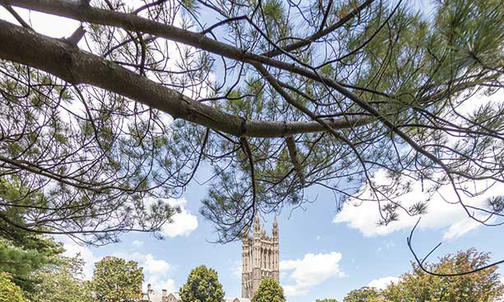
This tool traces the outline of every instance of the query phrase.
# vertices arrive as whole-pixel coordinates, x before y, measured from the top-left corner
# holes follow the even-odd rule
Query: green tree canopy
[[[316,299],[316,302],[338,302],[337,299]]]
[[[252,221],[256,211],[270,212],[305,202],[305,189],[319,185],[338,194],[341,203],[349,196],[367,200],[358,188],[364,185],[372,190],[371,198],[388,200],[410,190],[400,179],[429,183],[429,193],[442,185],[451,185],[455,198],[449,203],[458,203],[471,218],[487,224],[502,224],[504,204],[499,196],[478,207],[465,203],[466,187],[482,190],[504,180],[501,163],[504,152],[504,107],[499,103],[476,104],[470,96],[501,94],[504,65],[504,4],[502,0],[437,0],[428,18],[412,8],[413,1],[344,0],[338,1],[213,1],[150,1],[144,5],[122,0],[72,1],[64,0],[4,0],[6,7],[25,8],[78,20],[84,24],[68,39],[51,39],[31,29],[29,22],[15,14],[18,24],[0,20],[0,180],[20,188],[22,199],[0,201],[0,218],[9,225],[34,232],[63,233],[93,242],[108,243],[123,231],[158,231],[177,211],[162,200],[180,196],[200,168],[206,165],[213,174],[201,214],[215,223],[222,241],[235,240]],[[426,212],[426,202],[406,206],[398,203],[382,203],[380,223],[388,223],[398,218],[398,210],[414,216]],[[375,187],[372,176],[380,168],[393,180],[390,185]],[[21,224],[6,213],[21,209],[25,212]],[[475,181],[485,186],[471,186]]]
[[[29,302],[28,299],[24,298],[22,292],[21,288],[14,283],[13,283],[9,274],[5,272],[0,272],[0,302]]]
[[[41,280],[33,274],[38,270],[48,265],[53,265],[58,263],[58,255],[63,252],[62,246],[51,238],[20,231],[15,229],[11,234],[15,234],[21,240],[5,239],[0,232],[0,271],[7,272],[11,275],[13,281],[23,289],[27,293],[34,293],[34,286]]]
[[[224,292],[221,284],[218,279],[217,272],[214,270],[203,265],[197,267],[191,271],[185,284],[179,290],[180,297],[182,302],[224,302]]]
[[[284,296],[283,290],[279,283],[275,280],[267,278],[267,279],[262,280],[252,299],[252,302],[285,302],[286,300]]]
[[[142,271],[142,267],[138,267],[137,261],[127,261],[121,258],[109,256],[95,263],[95,268],[92,281],[92,286],[94,293],[99,301],[109,301],[113,302],[126,301],[137,301],[142,296],[142,284],[144,276]]]
[[[362,287],[362,288],[350,291],[345,297],[342,302],[389,302],[389,301],[385,299],[378,289],[371,287]]]
[[[41,281],[35,287],[35,294],[28,296],[32,302],[93,302],[92,289],[92,284],[88,281],[83,281],[82,270],[84,264],[81,258],[72,258],[60,257],[58,264],[47,266],[39,270],[35,273],[35,277]]]
[[[427,263],[424,268],[434,274],[427,273],[415,263],[411,263],[413,270],[401,276],[399,282],[390,284],[383,291],[375,288],[365,287],[349,292],[343,301],[348,302],[401,302],[411,301],[468,302],[499,301],[504,297],[504,284],[500,281],[500,277],[495,266],[469,274],[466,273],[489,264],[489,254],[477,252],[474,248],[454,254],[450,254],[439,259],[439,263]],[[446,276],[456,274],[462,274],[458,276]]]
[[[5,218],[0,220],[0,271],[9,272],[14,282],[27,292],[31,291],[36,282],[31,273],[47,264],[55,263],[57,255],[63,252],[62,246],[50,237],[41,235],[24,229],[26,215],[28,215],[26,206],[32,206],[37,205],[36,199],[41,196],[38,194],[27,194],[29,189],[16,181],[10,182],[0,176],[0,217]],[[2,207],[3,203],[10,204],[18,205],[14,207]],[[39,228],[37,230],[41,231],[43,229]]]
[[[452,301],[465,302],[495,301],[504,298],[504,284],[500,281],[500,277],[497,271],[497,267],[493,267],[470,274],[452,277],[444,276],[435,276],[426,273],[414,263],[413,265],[413,271],[402,275],[399,283],[390,285],[383,291],[383,295],[392,301],[431,301],[448,302]],[[438,274],[455,274],[470,271],[489,264],[489,254],[485,253],[480,253],[473,249],[459,252],[442,257],[438,263],[432,263],[425,266],[428,270]]]

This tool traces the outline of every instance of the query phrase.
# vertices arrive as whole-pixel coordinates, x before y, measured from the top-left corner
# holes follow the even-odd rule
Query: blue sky
[[[314,203],[291,211],[287,207],[278,217],[280,236],[281,283],[286,290],[289,302],[303,302],[314,301],[318,298],[336,298],[341,301],[348,291],[370,284],[375,279],[374,285],[383,284],[381,278],[396,277],[410,269],[410,263],[413,259],[406,244],[406,238],[412,228],[407,227],[382,235],[365,236],[360,230],[350,227],[345,223],[333,223],[337,208],[333,196],[326,191],[314,188],[309,194],[318,197]],[[186,203],[182,205],[186,211],[197,218],[197,227],[190,231],[183,224],[178,225],[179,230],[187,230],[185,234],[162,240],[158,240],[147,234],[128,234],[123,236],[120,243],[98,248],[77,247],[72,244],[67,245],[72,253],[79,250],[88,262],[95,261],[106,255],[115,255],[138,261],[143,265],[147,283],[151,282],[156,290],[163,288],[176,291],[185,281],[191,269],[202,264],[216,269],[227,296],[240,296],[241,279],[239,273],[241,262],[241,243],[237,242],[222,245],[209,242],[217,238],[211,224],[199,216],[200,201],[205,197],[206,187],[192,184],[184,196]],[[502,228],[476,227],[461,236],[448,239],[443,239],[451,224],[445,227],[431,227],[425,225],[416,234],[415,245],[420,254],[424,254],[440,241],[444,242],[436,256],[475,246],[478,250],[492,252],[492,259],[504,258],[503,244],[500,240]],[[272,217],[264,217],[263,222],[271,232]],[[93,265],[88,265],[88,275],[91,271]],[[369,221],[369,225],[374,225],[374,221]]]
[[[306,302],[321,298],[336,298],[341,301],[348,291],[370,284],[378,286],[385,284],[383,280],[392,280],[410,269],[411,255],[406,244],[406,238],[416,220],[405,217],[387,227],[378,227],[376,204],[372,203],[354,207],[351,199],[338,215],[334,194],[319,188],[312,188],[306,193],[314,202],[302,208],[293,209],[285,208],[278,218],[280,233],[281,284],[285,288],[289,302]],[[175,224],[166,227],[164,231],[166,238],[160,241],[148,234],[129,233],[121,237],[121,242],[98,248],[78,246],[62,237],[69,254],[80,253],[87,262],[85,273],[89,278],[92,273],[93,263],[106,255],[114,255],[138,261],[144,268],[146,283],[150,282],[158,292],[162,289],[177,290],[185,281],[191,269],[202,264],[216,269],[227,296],[240,296],[241,286],[240,268],[241,264],[241,245],[239,241],[223,245],[210,243],[217,239],[213,226],[198,214],[202,200],[206,194],[206,187],[193,182],[188,188],[182,200],[170,201],[181,206],[183,211],[175,220]],[[423,255],[439,242],[444,242],[434,257],[475,246],[479,251],[492,252],[492,258],[496,260],[504,259],[504,245],[502,241],[502,227],[492,228],[478,226],[466,218],[457,206],[449,206],[441,199],[450,197],[450,192],[442,188],[442,196],[435,196],[429,204],[429,213],[423,218],[414,243],[418,252]],[[39,24],[37,30],[56,37],[68,36],[79,24],[59,18],[32,14],[32,21]],[[406,203],[427,197],[417,187],[409,196],[401,198]],[[495,187],[484,196],[471,201],[478,205],[486,197],[500,194],[504,187]],[[263,217],[263,221],[270,232],[273,217]],[[206,172],[204,168],[196,177],[203,181]],[[377,181],[387,182],[383,175],[376,173]],[[0,8],[0,18],[10,19]],[[502,93],[494,101],[504,100]],[[469,102],[474,105],[466,111],[473,110],[476,102]],[[479,96],[478,103],[487,100]],[[415,2],[418,6],[423,2]]]

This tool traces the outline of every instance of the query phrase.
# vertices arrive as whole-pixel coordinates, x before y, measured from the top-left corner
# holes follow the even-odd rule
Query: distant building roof
[[[177,302],[181,301],[180,296],[178,292],[175,292],[169,293],[165,291],[161,292],[156,292],[152,290],[151,290],[146,293],[143,294],[142,299],[143,302]],[[247,298],[235,297],[228,297],[223,299],[226,302],[251,302],[251,300]],[[164,301],[163,297],[165,297]]]
[[[160,292],[156,292],[152,290],[145,293],[143,293],[142,300],[142,301],[149,302],[176,302],[180,301],[180,296],[178,292],[175,292],[169,293],[165,291]],[[165,297],[165,300],[163,300],[163,297]]]
[[[247,298],[236,297],[234,298],[225,298],[225,302],[250,302],[251,300]]]

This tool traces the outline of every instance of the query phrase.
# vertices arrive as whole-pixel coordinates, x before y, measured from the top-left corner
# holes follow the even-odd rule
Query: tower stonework
[[[243,235],[242,242],[242,297],[251,299],[258,288],[262,280],[268,278],[279,281],[279,247],[278,224],[275,216],[273,225],[272,236],[268,237],[263,226],[261,229],[258,215],[254,218],[252,238],[248,233]]]

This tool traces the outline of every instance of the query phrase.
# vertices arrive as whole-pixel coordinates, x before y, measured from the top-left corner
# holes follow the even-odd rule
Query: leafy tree
[[[362,288],[350,291],[345,297],[342,302],[388,302],[377,289],[372,287],[362,287]]]
[[[109,256],[95,263],[95,268],[92,283],[94,293],[99,301],[108,301],[112,302],[119,301],[135,301],[139,299],[142,293],[141,289],[144,276],[143,277],[142,267],[138,267],[137,261],[127,261],[121,258]]]
[[[399,283],[390,285],[384,290],[383,295],[392,301],[432,301],[449,302],[453,301],[462,302],[496,301],[504,296],[504,286],[500,281],[499,275],[497,272],[497,267],[493,267],[470,274],[449,277],[447,276],[436,276],[426,273],[417,265],[413,263],[413,272],[402,275]],[[489,264],[489,257],[488,253],[479,253],[474,249],[470,249],[466,251],[461,251],[456,254],[451,254],[441,258],[439,262],[426,265],[426,269],[438,274],[455,274],[472,270]]]
[[[28,302],[28,300],[23,297],[21,288],[14,283],[13,283],[9,274],[5,272],[0,272],[0,302]]]
[[[337,299],[316,299],[316,302],[338,302]]]
[[[191,271],[185,284],[179,289],[180,298],[182,302],[224,302],[224,292],[221,284],[218,279],[217,272],[203,265],[198,267],[197,267]]]
[[[91,284],[87,281],[83,281],[82,277],[82,268],[84,264],[81,258],[66,258],[60,257],[60,263],[57,265],[48,266],[36,272],[36,278],[42,281],[36,285],[35,290],[36,294],[30,296],[30,301],[35,302],[91,302],[93,301]]]
[[[285,302],[286,300],[284,296],[283,290],[279,283],[275,280],[267,278],[262,281],[259,286],[252,299],[252,302],[270,302],[268,301],[277,302]]]
[[[1,200],[0,213],[3,222],[24,230],[71,234],[98,243],[112,242],[121,231],[157,231],[177,210],[155,200],[180,196],[204,161],[213,171],[202,214],[217,224],[221,241],[235,240],[251,223],[256,211],[277,211],[287,205],[297,206],[305,200],[305,189],[319,185],[344,196],[365,199],[356,188],[363,184],[372,190],[371,198],[389,200],[409,191],[410,186],[402,182],[404,178],[429,184],[429,193],[448,183],[455,192],[455,201],[476,221],[502,223],[504,206],[500,196],[477,209],[464,203],[467,190],[476,181],[490,185],[504,181],[502,173],[504,108],[501,104],[474,105],[470,96],[476,93],[494,94],[502,91],[504,26],[503,0],[439,0],[429,19],[414,11],[409,1],[399,1],[392,8],[387,1],[362,0],[324,1],[154,1],[134,8],[130,1],[115,0],[89,1],[64,1],[8,0],[3,3],[78,20],[85,24],[67,39],[52,39],[31,30],[29,22],[15,15],[21,26],[0,20],[0,131],[0,177],[8,183],[26,187],[23,204],[25,221],[21,225],[4,214],[20,205]],[[414,205],[382,202],[381,224],[397,220],[399,210],[416,216],[427,211],[425,201]],[[382,168],[391,179],[391,185],[375,186],[371,175]],[[199,21],[203,15],[216,22],[206,26]],[[471,113],[460,109],[469,107],[475,108]]]
[[[64,249],[50,238],[38,236],[33,236],[33,234],[25,234],[20,241],[13,241],[0,238],[0,271],[8,272],[11,275],[13,282],[20,286],[26,293],[34,293],[34,286],[41,280],[32,273],[48,265],[55,264],[58,262],[57,257]]]

